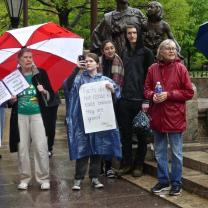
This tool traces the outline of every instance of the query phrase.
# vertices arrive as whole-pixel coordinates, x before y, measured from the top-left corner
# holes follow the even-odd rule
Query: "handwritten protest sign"
[[[15,96],[21,92],[25,89],[29,87],[29,85],[22,74],[21,74],[19,70],[16,70],[14,71],[5,77],[4,78],[4,79],[0,81],[0,104],[1,104],[6,101],[10,99],[12,95]]]
[[[109,82],[107,81],[102,81],[98,82],[88,83],[81,86],[79,92],[80,99],[83,118],[84,125],[85,129],[85,133],[89,133],[115,129],[116,127],[115,115],[113,105],[111,92],[107,89],[106,90],[105,84]]]

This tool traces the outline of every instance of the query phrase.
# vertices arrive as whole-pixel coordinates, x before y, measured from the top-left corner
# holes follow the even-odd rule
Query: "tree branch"
[[[46,6],[50,7],[54,7],[54,5],[48,3],[42,0],[36,0]]]
[[[83,4],[74,8],[79,9],[79,11],[75,18],[74,19],[71,23],[69,23],[70,28],[73,28],[79,21],[81,17],[84,12],[84,11],[86,8],[86,6],[89,2],[89,0],[87,0],[83,3],[85,4]]]
[[[58,15],[58,12],[53,11],[55,10],[46,9],[42,9],[32,8],[27,8],[31,10],[42,11],[50,12],[54,14]]]

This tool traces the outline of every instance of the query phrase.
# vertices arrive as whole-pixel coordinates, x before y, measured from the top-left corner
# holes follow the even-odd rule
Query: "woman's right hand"
[[[80,69],[84,69],[86,66],[86,61],[84,60],[79,61],[78,59],[77,64],[77,65]]]
[[[17,96],[12,96],[10,100],[11,104],[15,103],[16,101],[17,103]]]
[[[160,103],[164,102],[167,98],[167,92],[160,92],[162,93],[157,94],[159,93],[155,93],[153,96],[153,102],[156,103]]]

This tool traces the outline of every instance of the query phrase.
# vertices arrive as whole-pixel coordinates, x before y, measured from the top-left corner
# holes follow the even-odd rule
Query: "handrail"
[[[189,74],[191,78],[208,78],[208,71],[189,71]]]

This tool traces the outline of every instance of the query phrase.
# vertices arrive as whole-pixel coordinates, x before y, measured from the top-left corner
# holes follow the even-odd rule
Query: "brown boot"
[[[141,166],[136,166],[132,172],[132,176],[135,177],[141,177],[143,174],[143,166],[139,165]]]

